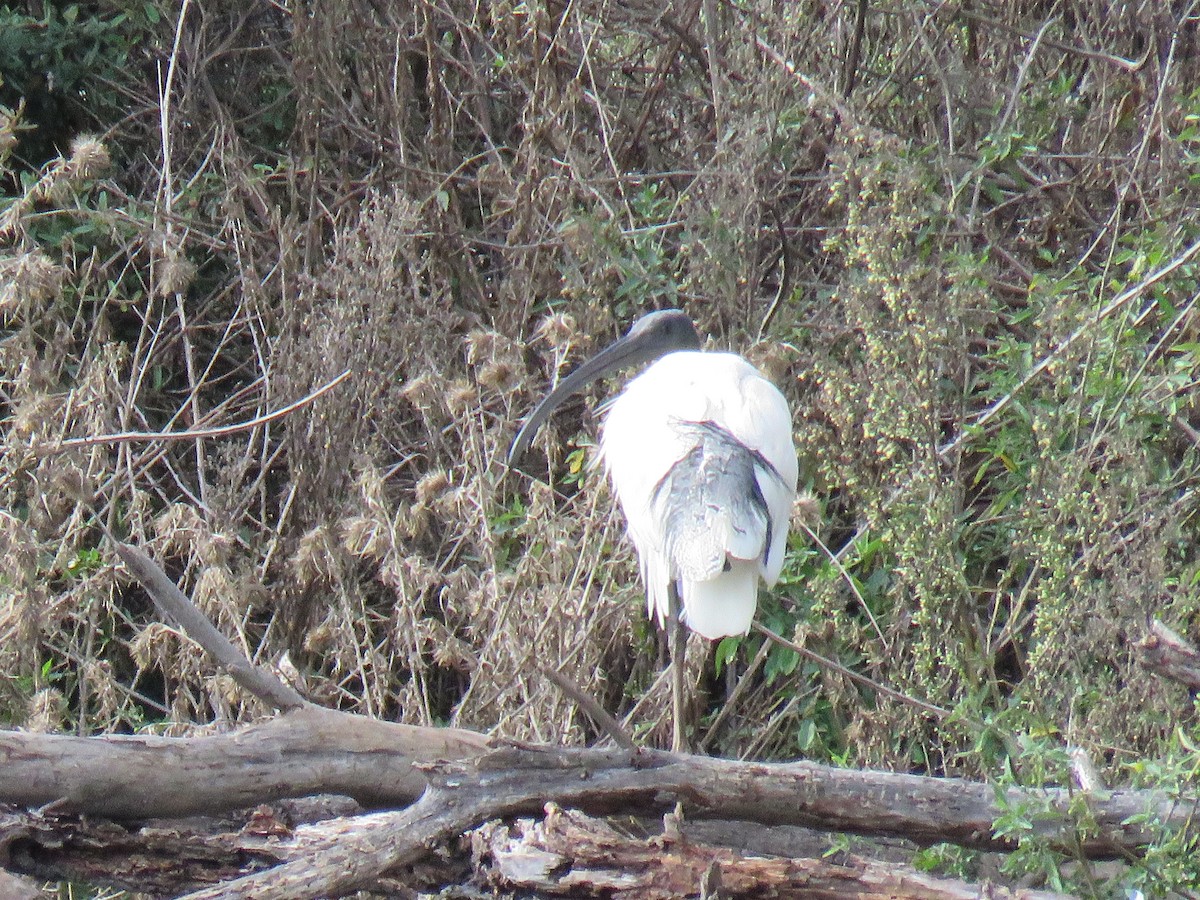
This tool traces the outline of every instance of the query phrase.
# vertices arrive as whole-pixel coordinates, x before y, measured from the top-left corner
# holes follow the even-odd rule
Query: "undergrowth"
[[[31,16],[6,8],[3,78],[0,328],[0,720],[41,730],[197,732],[267,714],[152,611],[115,562],[100,525],[146,546],[253,659],[286,667],[319,702],[412,723],[455,723],[515,738],[582,743],[598,735],[538,669],[560,668],[651,744],[667,737],[662,641],[649,625],[623,525],[591,457],[596,403],[567,407],[539,439],[529,475],[504,468],[515,425],[549,383],[648,309],[682,305],[718,346],[744,351],[789,396],[811,509],[799,510],[783,580],[759,609],[763,624],[920,704],[881,694],[755,635],[691,648],[700,736],[711,753],[760,758],[808,758],[1025,784],[1065,783],[1065,748],[1081,748],[1111,782],[1187,786],[1195,771],[1196,709],[1186,690],[1146,671],[1136,648],[1150,618],[1200,637],[1196,525],[1200,100],[1195,11],[1183,4],[1059,4],[980,11],[908,4],[869,4],[858,51],[852,51],[856,4],[745,4],[720,7],[715,57],[702,24],[636,4],[513,5],[317,3],[302,17],[277,4],[249,11],[225,2],[175,6],[109,1]],[[1011,873],[1097,897],[1112,889],[1197,890],[1191,837],[1171,837],[1113,877],[1022,837],[1023,810],[996,825],[1022,839]],[[973,871],[967,854],[936,848],[918,861],[948,871]],[[44,106],[73,111],[60,135],[35,115]],[[57,80],[31,85],[13,76],[33,59]]]

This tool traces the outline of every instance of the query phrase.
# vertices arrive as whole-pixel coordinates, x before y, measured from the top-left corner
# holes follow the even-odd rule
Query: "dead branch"
[[[1138,644],[1142,662],[1148,668],[1160,675],[1183,685],[1193,692],[1200,691],[1200,652],[1181,636],[1158,620],[1154,620],[1150,625],[1149,632]]]
[[[903,862],[912,854],[911,845],[886,862],[844,854],[828,857],[829,839],[793,827],[759,828],[750,848],[743,845],[747,824],[679,821],[673,816],[630,823],[637,836],[619,832],[604,821],[549,804],[544,815],[506,825],[494,820],[469,833],[470,860],[461,852],[430,857],[418,869],[389,873],[364,885],[368,890],[387,893],[389,882],[401,878],[408,888],[461,881],[472,868],[477,879],[505,891],[536,892],[540,895],[658,898],[686,896],[702,884],[740,895],[824,890],[829,896],[962,898],[1009,897],[1032,900],[1059,896],[1035,891],[1009,891],[993,885],[978,886],[917,872]],[[7,848],[10,865],[37,876],[105,884],[145,894],[175,896],[303,858],[315,843],[329,839],[347,820],[320,821],[354,802],[314,797],[310,802],[273,804],[236,817],[150,821],[133,830],[104,820],[60,817],[13,809],[0,811],[0,848]],[[0,871],[0,896],[5,897],[3,878]]]
[[[257,416],[245,421],[226,425],[191,429],[183,431],[143,432],[137,431],[63,439],[52,445],[40,445],[35,449],[40,455],[47,456],[65,452],[74,448],[107,444],[191,441],[215,438],[252,430],[268,423],[276,421],[312,403],[331,390],[351,375],[351,370],[345,370],[340,374],[298,400],[272,412]]]
[[[334,895],[373,884],[388,871],[421,860],[431,849],[492,819],[539,813],[548,801],[595,815],[659,816],[681,804],[688,819],[745,822],[904,838],[922,844],[948,842],[979,849],[1011,850],[1011,842],[993,835],[992,823],[1009,808],[1024,808],[1037,840],[1093,858],[1133,853],[1157,838],[1161,829],[1191,830],[1198,802],[1183,803],[1153,791],[998,790],[984,783],[872,771],[841,770],[812,763],[765,764],[675,755],[651,750],[577,750],[514,746],[485,753],[487,738],[472,732],[393,725],[311,706],[268,673],[249,664],[141,550],[120,544],[117,550],[166,615],[179,623],[224,666],[240,671],[239,683],[287,711],[274,719],[222,735],[189,739],[148,736],[75,737],[0,732],[0,802],[114,818],[165,817],[225,811],[278,798],[332,793],[353,797],[365,806],[399,806],[421,797],[408,809],[329,818],[274,839],[254,861],[224,873],[283,863],[200,891],[193,898],[292,898]],[[792,864],[758,870],[763,877],[841,878],[845,875]],[[26,823],[0,830],[0,847],[36,843],[37,830]],[[1087,829],[1076,828],[1081,807],[1087,809]]]
[[[199,645],[242,687],[269,705],[282,711],[295,710],[307,705],[307,701],[293,688],[285,684],[264,668],[253,665],[207,618],[152,559],[140,548],[114,540],[115,549],[126,566],[147,592],[164,618],[182,627],[188,636]]]
[[[808,762],[770,764],[674,755],[653,750],[618,751],[516,747],[485,752],[486,737],[458,729],[430,729],[383,723],[344,713],[306,708],[224,735],[195,738],[101,736],[88,738],[0,732],[0,802],[49,807],[55,812],[126,818],[166,817],[226,811],[276,799],[321,793],[347,795],[369,807],[402,805],[417,797],[430,777],[434,787],[432,804],[469,812],[459,832],[491,817],[536,812],[549,800],[599,814],[658,815],[682,801],[689,817],[812,827],[827,831],[904,837],[919,843],[952,842],[966,847],[1004,849],[1009,845],[991,834],[992,822],[1011,805],[1037,809],[1036,835],[1055,846],[1076,848],[1097,859],[1135,850],[1156,838],[1150,827],[1125,821],[1149,812],[1164,828],[1189,829],[1197,803],[1180,803],[1154,791],[1073,792],[1067,789],[1008,790],[1000,804],[994,786],[985,783],[866,770],[845,770]],[[1067,807],[1083,796],[1097,827],[1087,836],[1076,836]],[[373,832],[391,821],[386,816],[421,817],[418,808],[355,822]]]
[[[534,891],[541,895],[577,897],[636,897],[640,900],[668,900],[693,894],[700,884],[702,896],[772,895],[817,897],[918,898],[925,900],[966,900],[970,898],[1056,898],[1063,894],[973,885],[956,879],[935,877],[895,863],[881,863],[853,856],[840,859],[746,856],[720,846],[696,842],[681,834],[666,834],[643,839],[622,834],[603,821],[550,804],[543,820],[521,819],[511,825],[491,821],[472,834],[472,853],[490,883],[503,890]]]
[[[1011,843],[992,834],[992,823],[1009,807],[1028,809],[1035,839],[1097,859],[1132,852],[1161,836],[1156,829],[1194,829],[1196,802],[1180,803],[1152,791],[1119,791],[1082,794],[1063,789],[1007,790],[998,801],[995,786],[974,782],[871,771],[840,770],[811,763],[766,764],[678,756],[656,751],[606,751],[513,747],[492,752],[473,761],[435,763],[424,769],[431,788],[409,809],[332,819],[299,829],[278,847],[290,863],[201,892],[195,898],[278,898],[334,895],[369,884],[389,870],[420,860],[430,849],[490,819],[537,814],[548,800],[595,815],[660,816],[682,802],[687,818],[748,821],[771,825],[803,825],[829,831],[904,837],[921,844],[949,842],[980,849],[1011,849]],[[363,793],[398,776],[383,748],[362,760],[352,789]],[[181,784],[150,780],[141,786],[176,794],[200,783],[215,796],[222,773],[213,768]],[[177,752],[168,747],[143,747],[142,770],[156,770],[158,756]],[[1086,807],[1088,826],[1077,830],[1070,808]],[[109,747],[110,741],[97,739],[72,739]],[[226,768],[237,771],[246,765],[237,758]],[[295,712],[279,718],[281,723],[297,720]],[[1146,813],[1155,824],[1134,823]],[[337,734],[323,735],[335,747]],[[116,800],[105,797],[104,806],[111,809]]]
[[[479,755],[488,745],[484,735],[457,729],[407,726],[309,706],[226,734],[192,738],[114,735],[87,738],[0,731],[0,801],[32,807],[50,806],[55,812],[122,818],[168,817],[223,812],[282,798],[324,793],[346,794],[368,807],[405,805],[419,796],[427,783],[415,763]]]

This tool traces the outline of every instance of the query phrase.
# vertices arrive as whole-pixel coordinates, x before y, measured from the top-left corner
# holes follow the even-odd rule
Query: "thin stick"
[[[565,695],[575,702],[586,715],[593,720],[600,729],[618,745],[624,749],[633,751],[638,748],[623,726],[599,704],[600,703],[566,675],[552,668],[539,666],[537,671],[551,682]]]
[[[307,701],[294,689],[285,684],[264,668],[253,665],[208,619],[174,583],[150,556],[139,548],[113,539],[116,551],[127,568],[149,594],[156,607],[165,618],[175,623],[242,687],[267,704],[283,712],[307,706]]]
[[[901,703],[911,706],[934,715],[940,719],[945,719],[954,715],[951,711],[907,695],[858,673],[837,662],[783,637],[756,621],[752,625],[754,630],[780,645],[825,668]]]
[[[279,419],[311,403],[335,387],[351,375],[351,370],[346,370],[323,386],[294,402],[282,408],[239,423],[203,429],[194,429],[177,432],[127,432],[67,439],[50,446],[38,447],[38,453],[43,456],[59,453],[73,448],[107,444],[116,444],[137,442],[194,440],[225,436],[249,430]]]

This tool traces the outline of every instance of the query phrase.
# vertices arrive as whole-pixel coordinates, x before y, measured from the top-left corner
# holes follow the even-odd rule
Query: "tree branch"
[[[379,721],[348,713],[309,706],[226,734],[193,738],[115,735],[84,737],[0,731],[0,801],[32,807],[48,806],[56,813],[73,813],[121,819],[182,816],[222,812],[283,798],[326,792],[346,795],[371,808],[408,804],[421,794],[427,782],[416,764],[484,753],[489,739],[477,733],[451,728],[423,728]]]
[[[767,764],[671,755],[660,751],[604,751],[511,747],[468,761],[433,763],[424,769],[431,786],[416,804],[406,809],[330,820],[299,830],[284,844],[291,863],[197,893],[192,900],[219,898],[294,898],[333,895],[367,885],[391,869],[417,861],[433,847],[493,818],[539,813],[548,800],[595,815],[662,815],[681,803],[689,820],[740,820],[772,825],[806,825],[827,831],[904,837],[921,844],[948,842],[979,849],[1009,850],[1013,843],[992,833],[993,822],[1009,809],[1024,808],[1032,829],[1030,836],[1050,846],[1100,859],[1134,852],[1161,836],[1161,828],[1185,832],[1195,827],[1197,801],[1180,802],[1155,791],[1115,791],[1090,794],[1061,789],[999,791],[991,784],[872,771],[841,770],[812,763]],[[383,786],[396,775],[396,770],[363,768],[351,791],[371,798],[367,785]],[[1078,828],[1072,811],[1086,810],[1087,826]],[[156,769],[154,758],[143,759],[145,771]],[[180,791],[180,784],[156,786],[163,791]],[[218,772],[205,772],[205,784],[212,784]],[[371,756],[371,760],[387,761],[385,750]],[[229,768],[239,770],[245,763],[235,758]]]
[[[1149,633],[1137,644],[1142,663],[1148,668],[1160,675],[1183,685],[1193,692],[1200,692],[1200,652],[1181,636],[1158,620],[1154,620],[1149,627]]]
[[[307,705],[307,701],[293,688],[285,684],[264,668],[253,665],[207,618],[142,549],[113,539],[115,549],[127,568],[147,592],[163,617],[183,628],[187,635],[200,646],[242,687],[272,707],[284,711],[295,710]]]

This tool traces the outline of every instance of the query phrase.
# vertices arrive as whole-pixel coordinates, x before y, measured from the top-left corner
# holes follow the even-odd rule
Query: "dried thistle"
[[[545,318],[538,330],[538,336],[556,350],[565,350],[579,342],[581,338],[576,318],[568,313],[556,313]]]
[[[519,372],[508,359],[497,359],[483,366],[478,373],[479,382],[484,387],[502,394],[510,392],[517,386],[519,379]]]
[[[194,263],[177,247],[171,246],[166,249],[163,256],[155,270],[154,290],[159,297],[166,297],[186,291],[193,281],[197,271]]]
[[[401,396],[417,409],[426,410],[430,409],[438,398],[438,387],[434,379],[426,373],[409,380],[400,391]]]
[[[29,702],[27,717],[24,725],[25,730],[36,733],[52,733],[61,731],[66,720],[67,706],[66,699],[60,691],[54,688],[47,687],[36,692]]]
[[[319,580],[332,583],[340,569],[340,554],[338,544],[329,526],[321,525],[312,529],[302,537],[293,560],[293,567],[301,585],[310,585]]]
[[[80,135],[73,139],[70,145],[70,153],[63,166],[63,175],[70,180],[90,180],[96,178],[110,167],[111,159],[108,150],[100,138],[94,135]]]
[[[40,250],[36,249],[0,261],[0,316],[10,320],[23,316],[32,304],[40,304],[58,297],[62,289],[64,270]]]
[[[416,486],[416,496],[419,503],[428,504],[447,490],[451,483],[448,474],[441,470],[437,470],[428,473],[419,480]]]
[[[473,385],[464,378],[455,378],[447,388],[445,399],[448,410],[454,417],[459,418],[469,410],[475,408],[479,403],[478,395]]]

